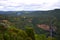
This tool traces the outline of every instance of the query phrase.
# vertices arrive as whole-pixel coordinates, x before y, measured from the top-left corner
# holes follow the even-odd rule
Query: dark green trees
[[[29,27],[26,28],[26,32],[28,36],[29,37],[33,39],[31,40],[35,40],[35,36],[33,28]]]

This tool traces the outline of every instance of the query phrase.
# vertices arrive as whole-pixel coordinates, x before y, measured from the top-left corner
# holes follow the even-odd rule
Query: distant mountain
[[[52,16],[50,17],[55,16],[58,18],[60,17],[60,9],[54,9],[56,10],[44,11],[0,11],[0,15],[4,15],[11,16],[21,16],[32,17],[32,16],[34,17],[38,17],[41,16],[39,17],[44,16]]]

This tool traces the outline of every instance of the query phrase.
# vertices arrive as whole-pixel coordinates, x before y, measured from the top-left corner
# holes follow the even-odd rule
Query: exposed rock
[[[45,24],[37,24],[37,27],[41,28],[48,31],[50,30],[50,26]],[[56,27],[54,26],[52,26],[53,31],[57,30],[56,29]]]

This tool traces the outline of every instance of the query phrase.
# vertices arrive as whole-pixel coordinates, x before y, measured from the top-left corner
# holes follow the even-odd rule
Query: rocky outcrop
[[[48,30],[50,30],[50,26],[45,24],[37,24],[37,27],[42,28],[44,30],[50,31]],[[56,29],[56,27],[54,26],[52,26],[53,31],[57,30]]]

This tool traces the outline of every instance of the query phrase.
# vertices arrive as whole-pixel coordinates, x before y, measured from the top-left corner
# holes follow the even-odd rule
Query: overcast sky
[[[27,10],[31,10],[29,11],[33,10],[31,11],[36,10],[50,10],[58,8],[60,8],[60,0],[0,0],[0,11],[16,11]]]

